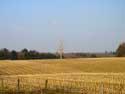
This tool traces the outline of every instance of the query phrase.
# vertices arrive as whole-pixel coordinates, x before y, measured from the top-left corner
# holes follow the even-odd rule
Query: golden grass
[[[77,73],[81,72],[98,73],[125,73],[125,58],[86,58],[84,59],[70,59],[56,60],[58,59],[52,60],[14,60],[16,61],[8,60],[1,60],[0,63],[0,74],[3,75],[8,75],[27,74],[45,74],[62,73]]]
[[[8,91],[12,90],[11,91],[15,92],[17,89],[18,77],[20,80],[20,85],[19,89],[25,92],[37,90],[41,90],[46,88],[46,81],[48,80],[47,86],[47,90],[55,90],[50,94],[55,94],[56,90],[61,90],[60,93],[63,93],[64,91],[73,92],[77,92],[72,94],[83,94],[86,92],[86,94],[100,94],[100,92],[104,92],[104,94],[124,94],[125,92],[125,73],[60,73],[58,74],[47,74],[25,75],[21,75],[5,76],[1,76],[1,79],[4,79],[2,80],[0,80],[0,87],[2,87],[2,83],[4,83],[4,90]],[[122,93],[119,92],[123,91],[122,92]],[[65,94],[67,94],[66,92]],[[71,94],[73,93],[69,93]]]
[[[15,90],[17,86],[17,80],[19,77],[20,81],[21,89],[28,90],[28,89],[32,89],[32,90],[41,88],[41,89],[45,88],[45,84],[46,78],[48,81],[48,89],[72,89],[78,89],[77,92],[78,92],[84,88],[87,93],[85,94],[92,94],[94,91],[94,94],[100,94],[100,86],[104,85],[103,86],[103,90],[105,91],[105,94],[110,94],[110,92],[116,92],[113,94],[124,94],[122,93],[118,93],[122,91],[125,92],[125,87],[121,87],[125,85],[125,58],[89,58],[81,59],[83,58],[80,59],[70,59],[56,60],[58,59],[52,60],[14,60],[16,61],[6,60],[0,61],[0,72],[1,76],[0,77],[2,80],[0,80],[0,86],[2,85],[2,81],[5,83],[3,84],[7,87],[4,89],[11,89]],[[84,93],[79,93],[82,94]]]

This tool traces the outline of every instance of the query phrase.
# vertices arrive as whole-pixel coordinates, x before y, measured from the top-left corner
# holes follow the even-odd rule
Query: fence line
[[[84,81],[70,80],[54,79],[43,79],[45,80],[39,79],[35,79],[31,81],[28,81],[28,79],[23,79],[17,78],[19,79],[0,79],[1,84],[0,85],[0,94],[7,94],[11,92],[15,93],[14,94],[18,93],[16,94],[24,93],[24,92],[28,94],[29,93],[36,94],[47,94],[51,93],[56,94],[56,93],[65,94],[69,94],[67,93],[74,94],[125,94],[125,82],[123,81],[119,82],[108,81],[110,82],[90,81]]]

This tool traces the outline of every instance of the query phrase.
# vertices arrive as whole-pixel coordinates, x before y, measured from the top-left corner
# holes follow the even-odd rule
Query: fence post
[[[47,89],[48,81],[49,80],[45,80],[45,89]]]
[[[123,88],[124,86],[121,82],[120,84],[120,94],[123,94]]]
[[[48,83],[48,79],[45,80],[45,85],[44,94],[46,94],[47,90],[48,86],[47,88]]]
[[[19,94],[20,92],[20,79],[18,77],[17,82],[17,93]]]

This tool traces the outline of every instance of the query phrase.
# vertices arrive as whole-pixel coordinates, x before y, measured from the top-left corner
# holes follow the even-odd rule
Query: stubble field
[[[21,92],[27,91],[30,92],[36,90],[36,91],[43,90],[43,89],[48,90],[47,92],[55,94],[68,94],[66,93],[74,94],[72,93],[79,94],[124,94],[125,92],[125,58],[86,58],[84,59],[80,58],[82,59],[77,59],[49,60],[20,60],[12,61],[10,60],[0,61],[0,79],[1,77],[0,83],[1,91],[12,91],[17,90]]]

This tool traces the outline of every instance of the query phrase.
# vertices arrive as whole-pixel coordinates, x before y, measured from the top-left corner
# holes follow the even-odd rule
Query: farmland
[[[85,59],[79,58],[81,59],[68,59],[58,60],[56,59],[50,60],[6,60],[0,61],[0,75],[1,73],[0,80],[1,78],[0,83],[1,90],[8,91],[13,91],[17,90],[19,92],[25,91],[26,92],[33,92],[36,90],[37,94],[38,93],[37,91],[45,89],[48,90],[55,90],[48,93],[55,94],[93,94],[124,94],[125,92],[125,58],[83,58]]]
[[[14,60],[6,60],[0,61],[0,74],[3,75],[16,75],[37,74],[46,74],[63,73],[77,73],[81,72],[98,73],[125,73],[125,58],[90,58],[87,58],[83,59],[68,59],[60,60],[56,59],[52,60]]]

